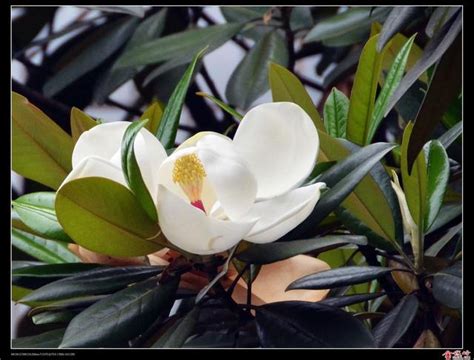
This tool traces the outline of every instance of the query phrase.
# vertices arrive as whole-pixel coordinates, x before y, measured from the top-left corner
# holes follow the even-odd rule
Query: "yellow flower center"
[[[172,176],[173,182],[178,184],[191,202],[191,204],[205,212],[201,197],[203,185],[203,181],[206,176],[206,173],[202,163],[195,154],[191,154],[180,157],[176,160],[173,169]]]

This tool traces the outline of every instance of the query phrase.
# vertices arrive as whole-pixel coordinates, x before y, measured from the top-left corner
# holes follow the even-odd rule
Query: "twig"
[[[216,87],[214,82],[210,76],[204,63],[202,63],[200,72],[203,77],[213,96],[219,99],[223,99],[223,98]]]
[[[311,80],[300,74],[296,74],[297,76],[303,84],[313,88],[320,91],[324,91],[325,90],[323,86],[322,85]]]
[[[132,108],[128,106],[122,104],[112,99],[108,98],[105,102],[105,103],[119,108],[127,112],[137,116],[141,116],[142,114],[140,110],[138,109]]]
[[[288,65],[288,69],[293,72],[295,61],[294,39],[294,35],[291,29],[290,22],[291,13],[293,9],[292,7],[281,7],[281,11],[283,19],[283,28],[285,32],[287,44],[288,52],[288,58],[289,60]]]

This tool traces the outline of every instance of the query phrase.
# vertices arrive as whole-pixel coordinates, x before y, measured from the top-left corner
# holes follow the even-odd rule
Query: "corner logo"
[[[470,357],[471,352],[468,350],[463,350],[465,351],[458,350],[452,351],[446,350],[442,355],[445,359],[446,360],[471,360],[471,355]]]

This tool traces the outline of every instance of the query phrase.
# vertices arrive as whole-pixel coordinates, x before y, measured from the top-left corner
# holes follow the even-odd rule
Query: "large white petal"
[[[256,177],[258,184],[258,192],[256,196],[260,199],[269,198],[280,195],[302,184],[314,167],[319,149],[319,139],[316,128],[308,114],[298,105],[288,102],[278,102],[259,105],[250,110],[243,118],[238,128],[233,141],[239,151],[248,163],[252,172]]]
[[[84,159],[76,165],[72,171],[70,172],[61,185],[61,187],[66,183],[73,180],[81,178],[90,177],[101,177],[109,179],[119,183],[125,186],[127,186],[122,170],[118,167],[110,162],[99,157],[93,156]]]
[[[78,140],[73,151],[72,160],[73,168],[82,160],[90,156],[96,156],[110,161],[121,169],[121,145],[123,136],[130,122],[111,122],[96,126],[82,134]],[[144,181],[153,199],[156,199],[158,186],[158,171],[161,164],[167,157],[166,151],[154,135],[150,133],[147,129],[142,128],[137,136],[134,145],[135,155]]]
[[[312,185],[296,189],[278,197],[268,200],[257,202],[242,220],[258,219],[256,224],[244,239],[251,242],[258,243],[265,243],[274,241],[286,234],[306,219],[312,211],[320,197],[320,192],[321,188],[325,187],[325,183],[317,183]]]
[[[205,255],[213,254],[227,250],[238,243],[248,232],[255,222],[254,221],[244,222],[234,222],[226,220],[220,220],[214,219],[208,216],[203,212],[190,204],[161,185],[158,194],[158,209],[160,226],[164,234],[169,241],[176,246],[186,251],[194,254]]]
[[[204,182],[203,193],[202,199],[207,212],[209,213],[212,207],[217,200],[227,216],[232,220],[236,220],[245,214],[251,207],[255,200],[257,191],[257,184],[255,178],[248,168],[247,164],[235,150],[230,139],[220,137],[212,135],[209,135],[196,143],[196,146],[192,146],[176,151],[162,164],[159,174],[159,182],[171,191],[185,199],[186,198],[180,187],[172,181],[172,173],[175,161],[179,158],[191,154],[195,154],[202,163],[206,173],[206,178]]]

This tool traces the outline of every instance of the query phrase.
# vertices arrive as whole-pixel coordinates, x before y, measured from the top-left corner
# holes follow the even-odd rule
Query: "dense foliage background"
[[[130,326],[113,330],[103,323],[104,339],[81,339],[79,330],[95,324],[84,322],[66,342],[67,346],[278,347],[461,347],[462,311],[462,91],[461,87],[462,11],[459,7],[314,7],[220,7],[225,23],[221,24],[209,14],[217,10],[201,7],[81,7],[75,19],[58,29],[58,7],[30,7],[13,9],[13,64],[22,69],[22,79],[12,79],[12,90],[26,98],[75,139],[94,120],[87,109],[120,109],[120,117],[101,121],[136,120],[146,111],[159,118],[196,53],[208,46],[186,90],[177,143],[195,133],[208,130],[233,135],[240,116],[271,93],[274,101],[292,101],[302,106],[314,120],[320,133],[322,155],[308,183],[324,180],[330,188],[307,221],[277,243],[239,248],[234,259],[247,283],[252,281],[260,266],[303,253],[318,256],[333,268],[324,277],[317,274],[294,282],[290,287],[304,289],[331,289],[327,299],[320,303],[273,303],[255,309],[234,307],[218,290],[200,307],[194,305],[195,297],[178,292],[168,283],[148,300],[185,298],[176,315],[168,317],[144,306],[142,318],[148,310],[157,318],[135,334]],[[34,308],[26,322],[37,326],[19,335],[43,334],[18,340],[16,347],[58,346],[71,319],[102,302],[102,312],[125,291],[148,291],[152,285],[146,279],[157,275],[162,269],[147,268],[131,269],[126,280],[114,280],[121,268],[112,268],[110,273],[80,264],[63,242],[72,240],[61,230],[55,235],[42,233],[34,212],[39,200],[20,196],[57,188],[15,157],[15,132],[13,170],[26,177],[24,186],[13,189],[14,296],[18,300],[34,289],[27,304]],[[224,87],[206,61],[211,52],[230,42],[245,52]],[[417,231],[402,225],[406,212],[389,182],[397,172]],[[81,282],[82,271],[97,271],[97,287],[91,289]],[[39,116],[13,99],[14,110],[23,118]],[[132,100],[117,101],[117,90],[134,89]],[[69,278],[71,294],[57,292]],[[46,128],[37,128],[37,141],[49,141],[40,137]],[[65,267],[40,268],[54,262]],[[222,57],[220,66],[227,67],[227,59]],[[137,286],[125,287],[140,280]]]

